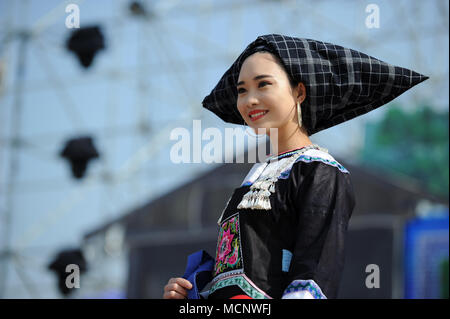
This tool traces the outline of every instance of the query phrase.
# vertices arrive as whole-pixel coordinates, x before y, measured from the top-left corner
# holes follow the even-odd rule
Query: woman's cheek
[[[237,107],[238,111],[242,117],[243,118],[245,119],[245,114],[244,114],[242,106],[239,106],[239,103]]]

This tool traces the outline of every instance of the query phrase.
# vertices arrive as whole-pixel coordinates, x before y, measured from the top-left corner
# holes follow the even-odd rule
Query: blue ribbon
[[[214,260],[205,250],[200,250],[188,256],[187,264],[185,274],[181,277],[191,282],[192,286],[192,289],[188,290],[188,299],[201,299],[199,293],[212,279],[212,272],[214,268]]]

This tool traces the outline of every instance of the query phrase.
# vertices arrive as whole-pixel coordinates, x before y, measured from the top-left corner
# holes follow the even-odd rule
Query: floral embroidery
[[[230,234],[230,229],[226,230],[228,231],[223,232],[221,242],[220,240],[219,246],[218,257],[218,261],[226,262],[229,252],[230,254],[231,248],[231,242],[234,236],[235,235]]]
[[[238,215],[236,215],[223,223],[219,235],[217,248],[216,255],[216,259],[214,271],[215,276],[221,273],[235,269],[242,268],[242,263],[240,242],[239,225],[239,219]]]

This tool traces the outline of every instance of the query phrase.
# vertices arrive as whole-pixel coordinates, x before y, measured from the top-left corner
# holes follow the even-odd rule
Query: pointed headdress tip
[[[417,72],[417,76],[413,78],[416,80],[413,81],[413,85],[416,85],[421,83],[429,79],[430,78],[429,76],[418,73]]]

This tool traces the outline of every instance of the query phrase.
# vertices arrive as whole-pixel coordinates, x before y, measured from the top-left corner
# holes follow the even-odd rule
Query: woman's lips
[[[250,119],[252,122],[257,120],[261,118],[267,114],[269,112],[266,110],[254,110],[248,114]]]

